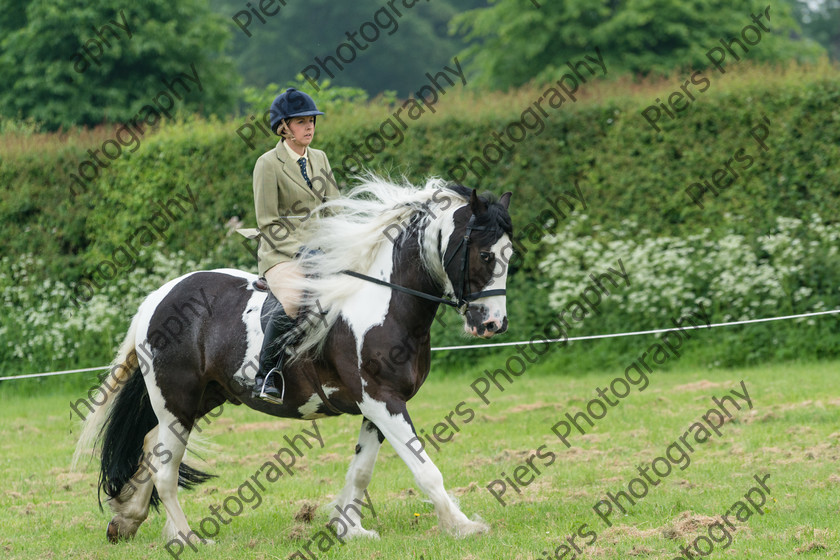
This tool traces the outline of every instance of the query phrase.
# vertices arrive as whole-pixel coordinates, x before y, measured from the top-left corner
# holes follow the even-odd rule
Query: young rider
[[[285,347],[274,342],[294,327],[298,312],[297,305],[301,295],[286,285],[287,278],[300,278],[302,272],[294,258],[300,247],[299,234],[307,219],[311,219],[313,208],[322,202],[340,196],[325,152],[310,147],[314,134],[317,115],[322,115],[309,95],[290,87],[275,99],[270,108],[270,122],[272,131],[280,137],[276,147],[262,155],[256,162],[253,174],[253,185],[256,215],[260,237],[258,252],[258,267],[260,275],[265,277],[270,289],[281,305],[276,307],[267,324],[252,396],[281,404],[281,393],[276,386],[276,373],[282,369],[282,359],[285,355]]]

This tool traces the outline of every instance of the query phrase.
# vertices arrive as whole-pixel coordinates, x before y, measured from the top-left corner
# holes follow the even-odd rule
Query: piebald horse
[[[114,515],[106,530],[109,541],[133,537],[153,506],[163,503],[166,512],[165,539],[188,539],[194,535],[177,498],[178,485],[190,487],[210,477],[182,463],[189,434],[198,420],[223,403],[241,404],[273,416],[308,420],[343,414],[362,415],[362,425],[344,486],[334,504],[343,510],[365,494],[382,441],[387,439],[414,475],[418,487],[431,498],[442,529],[458,538],[489,529],[479,518],[468,519],[445,490],[441,473],[424,451],[418,451],[416,435],[406,404],[418,391],[430,372],[430,328],[441,302],[459,308],[467,335],[488,338],[507,329],[505,285],[512,235],[508,193],[497,198],[431,178],[424,187],[400,186],[370,176],[349,194],[318,207],[320,218],[306,222],[304,246],[320,248],[298,256],[303,269],[300,332],[282,378],[284,401],[280,406],[250,397],[263,335],[262,321],[275,298],[255,287],[256,275],[232,269],[193,272],[173,280],[147,296],[134,317],[113,364],[111,377],[100,387],[107,400],[86,418],[73,462],[93,447],[101,447],[100,494],[103,490]],[[356,522],[346,536],[378,536]]]

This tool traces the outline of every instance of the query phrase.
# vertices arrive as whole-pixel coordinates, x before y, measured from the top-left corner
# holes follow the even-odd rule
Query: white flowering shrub
[[[708,230],[684,237],[654,237],[629,220],[623,229],[606,231],[589,224],[586,216],[573,216],[562,231],[544,238],[548,254],[538,265],[548,279],[545,286],[550,306],[558,312],[591,284],[590,273],[601,274],[620,259],[629,275],[630,287],[617,290],[604,300],[600,309],[610,320],[586,320],[587,334],[594,327],[621,325],[625,331],[672,327],[671,319],[698,309],[698,302],[711,310],[713,322],[726,322],[840,308],[840,261],[837,257],[840,223],[826,223],[816,214],[809,221],[779,217],[772,230],[751,237],[732,232],[712,240]],[[836,328],[837,318],[797,319],[793,324],[774,327],[779,332],[805,325]],[[783,344],[785,340],[775,337],[768,340],[743,337],[743,345]],[[803,341],[787,338],[787,344],[799,344]],[[741,348],[746,356],[757,348]],[[834,344],[822,344],[823,352]]]
[[[699,302],[712,312],[713,323],[840,308],[840,224],[828,223],[815,215],[808,221],[778,217],[773,228],[750,236],[733,231],[712,240],[708,230],[684,237],[653,236],[626,220],[621,229],[605,231],[578,213],[565,222],[560,232],[543,238],[544,257],[538,266],[544,281],[530,298],[547,303],[555,313],[566,307],[592,284],[589,274],[602,274],[622,260],[631,286],[615,289],[605,284],[612,294],[602,298],[599,315],[588,316],[569,336],[670,327],[672,319],[697,310]],[[142,299],[167,281],[190,271],[206,268],[210,261],[190,262],[182,252],[167,255],[150,247],[151,253],[133,271],[123,270],[77,308],[72,302],[73,286],[43,278],[44,262],[37,255],[0,259],[0,293],[4,310],[0,317],[0,375],[14,375],[58,369],[105,365],[110,361]],[[840,356],[840,319],[831,317],[717,330],[709,340],[715,351],[714,363],[732,365],[781,357]],[[627,338],[569,346],[551,358],[574,367],[614,367],[651,343]],[[509,340],[518,340],[542,333],[543,321],[532,317],[513,322]],[[460,337],[459,318],[451,314],[441,332]],[[527,294],[510,292],[510,304],[523,300]],[[436,365],[459,357],[435,354]]]
[[[3,312],[0,316],[0,363],[3,376],[38,372],[54,368],[71,368],[104,365],[110,361],[140,303],[145,296],[172,278],[200,268],[200,264],[186,259],[183,251],[169,256],[155,250],[147,260],[153,264],[148,268],[139,266],[133,270],[123,270],[94,293],[88,302],[80,302],[78,307],[72,302],[73,286],[43,278],[44,261],[38,256],[27,255],[14,259],[7,257],[0,259],[0,291],[3,303]]]

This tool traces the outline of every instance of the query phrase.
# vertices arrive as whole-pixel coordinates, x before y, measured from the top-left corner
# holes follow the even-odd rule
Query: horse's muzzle
[[[479,325],[470,327],[466,331],[476,337],[489,338],[497,334],[504,333],[508,327],[508,322],[506,317],[501,320],[495,319],[490,319],[486,320]]]
[[[486,331],[493,334],[501,334],[507,331],[508,325],[508,321],[506,316],[500,321],[493,319],[486,321],[483,325]]]

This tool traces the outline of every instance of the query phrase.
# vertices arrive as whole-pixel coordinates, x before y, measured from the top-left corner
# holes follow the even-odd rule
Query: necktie
[[[309,188],[312,189],[312,184],[308,176],[306,169],[306,159],[304,156],[297,160],[300,167],[302,175]]]

